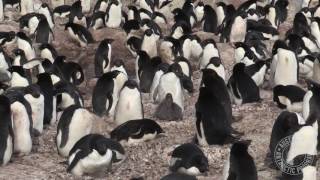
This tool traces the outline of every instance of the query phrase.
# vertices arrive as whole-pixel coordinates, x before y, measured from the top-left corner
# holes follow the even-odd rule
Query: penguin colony
[[[168,174],[163,174],[162,180],[198,179],[208,173],[212,165],[203,149],[214,145],[230,147],[220,179],[258,180],[258,171],[254,159],[248,150],[252,141],[244,137],[243,129],[236,130],[232,125],[240,119],[233,114],[233,105],[242,106],[249,103],[259,104],[264,100],[261,94],[261,90],[273,91],[274,105],[283,110],[274,121],[270,137],[269,152],[266,156],[272,168],[278,169],[280,179],[317,180],[316,158],[320,148],[319,137],[320,106],[320,4],[313,6],[309,0],[302,0],[298,11],[295,15],[292,26],[282,38],[278,30],[287,19],[290,0],[275,0],[263,2],[255,0],[248,0],[237,6],[220,1],[213,6],[200,1],[185,0],[179,8],[171,9],[172,0],[136,0],[128,4],[118,0],[79,0],[67,5],[63,0],[53,0],[49,5],[45,3],[37,4],[31,0],[0,0],[0,23],[14,21],[11,16],[7,16],[8,10],[19,14],[19,28],[18,32],[0,30],[0,162],[2,166],[13,164],[17,157],[27,156],[33,153],[34,140],[40,137],[52,127],[57,129],[54,139],[57,153],[66,160],[66,171],[76,176],[91,175],[110,171],[113,166],[121,166],[131,154],[126,153],[126,148],[140,144],[146,144],[166,136],[166,130],[156,122],[171,121],[183,121],[186,117],[185,112],[186,100],[198,92],[197,101],[193,105],[195,111],[194,136],[189,142],[181,142],[169,153],[171,157],[168,163]],[[67,34],[76,46],[85,51],[94,43],[99,43],[93,60],[96,83],[93,89],[91,106],[85,106],[83,95],[79,88],[85,81],[86,68],[55,50],[54,30]],[[134,58],[134,74],[127,73],[126,59],[117,59],[112,56],[114,39],[104,37],[102,41],[97,41],[92,34],[96,31],[113,28],[125,31],[126,37],[125,46]],[[279,170],[273,155],[279,142],[286,137],[292,137],[284,161],[295,165],[304,154],[314,157],[313,162],[304,167],[300,175],[289,175]],[[224,64],[226,60],[221,58],[217,43],[229,43],[234,49],[233,66],[229,77]],[[112,118],[115,127],[111,132],[95,133],[95,125],[98,118]],[[156,106],[151,118],[146,117],[143,99],[144,94]],[[195,86],[194,71],[201,71],[201,81],[199,87]],[[202,39],[195,32],[200,31],[210,34],[210,38]],[[266,42],[272,42],[272,49],[268,49]],[[131,179],[153,179],[139,176]],[[169,34],[163,29],[169,28]]]

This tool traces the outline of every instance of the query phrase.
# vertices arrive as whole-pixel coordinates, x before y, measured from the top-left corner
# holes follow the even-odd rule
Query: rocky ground
[[[134,177],[142,177],[147,180],[156,180],[168,173],[168,163],[170,159],[170,153],[177,145],[191,141],[195,133],[195,111],[194,106],[198,96],[198,90],[195,93],[186,97],[184,117],[182,121],[164,121],[156,120],[162,127],[166,133],[153,141],[130,147],[125,147],[128,157],[124,163],[117,167],[113,167],[110,171],[92,177],[86,176],[82,179],[112,179],[127,180]],[[255,161],[257,167],[259,180],[268,180],[275,179],[279,175],[278,171],[273,170],[268,167],[268,163],[265,163],[265,158],[268,151],[269,140],[274,120],[281,112],[272,101],[272,92],[267,89],[261,89],[261,96],[263,100],[259,103],[248,104],[240,106],[233,106],[233,114],[240,120],[232,125],[234,127],[245,134],[241,139],[251,139],[252,142],[249,150]],[[0,168],[0,179],[80,179],[66,172],[66,159],[59,156],[55,146],[56,126],[47,127],[47,128],[39,138],[35,139],[33,149],[31,154],[23,157],[13,157],[11,162],[6,166]],[[55,38],[53,45],[61,55],[65,55],[71,60],[79,62],[84,69],[86,77],[86,81],[79,87],[81,92],[85,99],[85,106],[91,110],[91,93],[96,81],[93,70],[93,60],[96,48],[101,40],[105,38],[111,38],[115,39],[112,45],[113,50],[112,59],[120,58],[124,60],[128,73],[134,75],[134,59],[124,45],[125,41],[125,33],[119,29],[103,29],[92,32],[94,37],[97,42],[85,48],[81,48],[69,38],[68,34],[64,31],[64,27],[59,25],[59,21],[56,21],[56,27],[54,30]],[[202,147],[209,160],[210,172],[203,176],[199,176],[199,179],[206,180],[214,180],[222,178],[223,165],[230,145],[218,146]],[[218,43],[222,61],[226,68],[229,76],[232,69],[234,49],[228,44]],[[96,119],[96,126],[98,131],[106,135],[115,127],[111,118],[106,117],[103,119]],[[148,94],[143,94],[143,101],[145,117],[153,119],[153,115],[156,106],[151,101]],[[18,24],[13,21],[7,22],[0,24],[0,31],[6,31],[11,30],[18,31]],[[196,68],[193,73],[193,77],[196,91],[199,87],[199,83],[201,76],[199,71]],[[290,16],[289,21],[283,24],[280,29],[282,34],[290,27],[292,16]],[[201,33],[196,33],[203,39],[210,37],[215,37],[211,34]],[[14,48],[12,45],[8,50]],[[193,60],[193,64],[198,63]],[[236,4],[240,1],[234,1]]]

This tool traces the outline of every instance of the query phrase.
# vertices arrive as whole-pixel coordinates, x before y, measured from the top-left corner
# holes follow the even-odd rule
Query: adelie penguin
[[[137,84],[134,80],[130,80],[126,81],[120,92],[118,102],[116,106],[114,119],[116,124],[119,125],[128,121],[131,120],[144,118],[144,116],[142,100],[141,94]]]
[[[82,68],[78,63],[70,61],[65,61],[66,57],[64,56],[58,56],[55,60],[53,64],[61,73],[63,79],[75,85],[80,85],[84,80],[84,73]]]
[[[113,70],[113,71],[103,74],[98,80],[93,90],[92,101],[93,112],[99,116],[105,115],[104,114],[113,116],[119,97],[120,90],[121,90],[124,85],[124,84],[128,79],[127,75],[122,72],[117,70]]]
[[[38,13],[43,14],[46,18],[47,21],[50,28],[51,29],[55,28],[54,27],[54,19],[52,11],[48,5],[49,4],[43,3],[38,11]]]
[[[164,132],[160,126],[154,121],[150,119],[141,119],[137,120],[131,120],[124,123],[120,125],[113,130],[112,130],[110,134],[110,138],[119,142],[122,144],[129,144],[127,145],[142,143],[142,142],[151,140],[155,139],[157,135],[164,133]]]
[[[231,148],[227,161],[224,167],[224,171],[223,180],[235,179],[244,180],[258,180],[258,176],[256,166],[253,158],[248,152],[248,146],[250,145],[251,141],[240,141],[235,143],[234,143]]]
[[[84,27],[78,24],[70,23],[70,22],[65,25],[65,30],[68,30],[69,34],[71,37],[71,38],[75,40],[79,43],[81,47],[86,47],[88,44],[93,43],[94,43],[95,40],[93,38],[91,33]]]
[[[185,57],[186,59],[191,60],[191,58],[198,59],[203,51],[201,44],[201,42],[200,38],[196,35],[184,35],[179,39],[180,43],[180,48],[181,48],[179,52],[181,56]]]
[[[84,103],[83,99],[80,93],[74,85],[70,83],[62,81],[60,81],[54,85],[55,91],[57,98],[57,107],[59,111],[67,108],[72,105],[77,105],[83,107]]]
[[[81,25],[85,27],[87,27],[87,22],[86,18],[82,12],[82,9],[81,2],[82,1],[78,0],[76,1],[71,5],[69,17],[69,23],[73,23]]]
[[[204,69],[208,64],[211,58],[216,57],[220,58],[220,54],[216,44],[214,40],[212,39],[205,39],[201,44],[203,51],[202,50],[202,55],[200,56],[200,60],[199,65],[200,69]]]
[[[54,8],[53,12],[53,16],[56,17],[65,18],[69,16],[70,15],[71,7],[70,5],[63,5],[59,6],[55,8]]]
[[[141,92],[146,93],[150,92],[150,90],[155,73],[158,65],[161,64],[161,58],[159,57],[150,58],[148,54],[144,51],[139,51],[138,54],[136,61],[136,75],[137,81],[139,84],[139,85]]]
[[[54,40],[54,35],[48,23],[47,19],[43,18],[44,19],[41,19],[39,23],[35,32],[35,35],[36,43],[41,43],[41,44],[45,43],[49,43]]]
[[[217,34],[217,15],[214,9],[209,5],[205,5],[204,8],[204,15],[202,20],[203,24],[203,30],[204,32],[208,32]]]
[[[93,12],[102,11],[102,12],[106,12],[106,10],[108,6],[108,0],[98,0],[95,5],[94,8]]]
[[[157,43],[160,37],[156,34],[150,29],[149,29],[147,30],[146,30],[142,39],[141,48],[141,50],[146,52],[149,56],[151,58],[152,58],[158,55],[158,50]]]
[[[257,61],[253,64],[245,67],[245,73],[249,75],[259,88],[264,82],[266,73],[268,69],[268,65],[267,65],[266,61],[262,61],[260,60],[258,61]]]
[[[107,13],[106,17],[105,18],[106,23],[107,27],[113,28],[117,28],[121,26],[120,25],[122,20],[122,3],[118,0],[110,0],[106,11]]]
[[[41,44],[39,48],[40,52],[40,57],[46,59],[50,60],[51,63],[54,63],[55,60],[59,55],[55,48],[50,44],[46,43],[42,44]]]
[[[5,46],[13,43],[16,41],[16,33],[14,31],[10,31],[8,32],[0,32],[0,44],[1,46]]]
[[[273,88],[273,101],[277,103],[278,107],[282,109],[286,108],[288,111],[293,112],[302,112],[303,108],[303,100],[306,93],[304,90],[297,86],[289,85],[285,86],[281,85],[279,85]]]
[[[105,18],[105,12],[97,11],[99,12],[95,12],[91,17],[90,23],[90,27],[94,30],[100,29],[106,26],[104,18]]]
[[[170,162],[169,168],[171,172],[177,172],[185,174],[194,176],[199,175],[208,171],[209,169],[209,165],[208,160],[204,153],[202,151],[197,145],[189,143],[187,143],[181,145],[174,149]]]
[[[9,72],[11,73],[11,81],[10,83],[11,87],[17,87],[19,86],[24,87],[28,86],[31,82],[31,78],[29,74],[26,73],[24,68],[21,66],[13,66],[9,68]]]
[[[36,57],[35,52],[35,50],[32,44],[32,42],[30,38],[29,37],[28,38],[26,34],[22,32],[18,32],[17,35],[17,40],[18,48],[23,50],[25,53],[27,60],[30,60]]]
[[[87,174],[96,173],[100,171],[106,172],[104,171],[110,168],[112,164],[118,164],[122,162],[126,157],[125,152],[122,146],[117,142],[107,138],[102,135],[96,134],[89,134],[80,139],[74,146],[71,150],[69,154],[67,171],[75,175],[80,176]]]
[[[259,102],[261,100],[260,97],[260,93],[259,88],[253,80],[245,71],[245,64],[241,63],[239,63],[235,65],[233,69],[233,73],[229,80],[228,84],[228,88],[230,92],[232,99],[235,104],[239,105],[247,103]]]
[[[244,12],[239,11],[234,16],[226,26],[221,35],[220,40],[222,42],[244,42],[247,29],[247,19],[246,21],[247,14]]]
[[[65,109],[60,118],[58,124],[57,128],[56,143],[57,149],[60,155],[64,157],[68,156],[70,151],[77,142],[79,140],[83,137],[91,133],[93,124],[94,122],[94,117],[92,113],[91,113],[87,110],[76,105],[72,105]]]
[[[39,23],[39,22],[42,18],[46,18],[43,14],[35,13],[30,13],[20,17],[19,21],[20,25],[19,26],[21,30],[23,30],[28,31],[30,35],[33,35]]]
[[[153,79],[150,89],[150,98],[154,100],[153,98],[160,81],[161,76],[168,71],[170,65],[166,63],[161,63],[161,64],[157,66],[157,69],[153,78]]]
[[[226,80],[226,74],[225,69],[222,63],[220,58],[218,57],[212,57],[209,61],[207,65],[206,65],[204,69],[211,69],[215,71],[225,82]]]
[[[2,145],[0,148],[0,164],[3,166],[7,164],[10,160],[14,150],[13,147],[13,141],[14,135],[13,130],[12,119],[12,115],[10,104],[10,102],[8,98],[2,95],[0,95],[0,115],[2,118],[0,125],[1,132],[0,137],[0,141]]]
[[[10,101],[11,114],[13,127],[14,137],[14,153],[16,153],[19,155],[26,155],[30,153],[32,148],[32,126],[33,128],[32,119],[32,112],[30,104],[26,100],[21,93],[13,89],[9,89],[2,95],[5,95]]]
[[[159,55],[166,63],[171,64],[172,64],[174,60],[178,55],[180,48],[180,44],[179,40],[172,38],[174,37],[166,36],[168,37],[164,37],[164,38],[160,43],[159,51]]]
[[[100,77],[101,76],[105,73],[110,71],[111,58],[112,48],[111,44],[113,41],[113,39],[105,39],[103,40],[102,40],[98,47],[97,51],[96,49],[95,60],[95,73],[96,77]]]

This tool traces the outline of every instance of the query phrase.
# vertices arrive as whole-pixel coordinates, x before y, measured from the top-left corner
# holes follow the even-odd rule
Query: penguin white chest
[[[5,70],[9,68],[9,67],[5,59],[4,54],[0,52],[0,69],[1,69]]]
[[[25,87],[29,85],[29,83],[27,79],[23,77],[19,74],[17,72],[13,72],[12,74],[11,83],[11,87],[19,87],[17,86]]]
[[[44,111],[44,97],[45,96],[41,95],[37,98],[36,98],[29,94],[28,94],[24,96],[25,98],[30,104],[32,112],[33,128],[39,131],[39,133],[42,133],[43,129],[43,125]]]
[[[230,42],[243,42],[245,38],[247,28],[247,24],[246,20],[242,19],[243,18],[239,16],[237,17],[236,17],[231,28],[230,38]]]
[[[41,55],[39,55],[43,58],[45,58],[51,61],[52,64],[54,61],[53,55],[52,54],[50,50],[48,49],[44,49],[41,51]]]
[[[122,18],[122,12],[121,10],[122,6],[120,3],[117,7],[116,5],[111,5],[110,9],[108,13],[109,16],[108,17],[107,24],[106,22],[107,27],[114,28],[116,28],[120,26]]]

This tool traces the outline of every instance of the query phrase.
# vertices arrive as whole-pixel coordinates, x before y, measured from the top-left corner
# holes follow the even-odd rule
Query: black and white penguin
[[[82,68],[78,63],[70,61],[66,61],[64,56],[58,56],[55,60],[53,64],[55,66],[60,70],[63,76],[63,80],[64,79],[75,85],[80,85],[84,80],[84,73]]]
[[[42,93],[44,97],[44,114],[43,123],[44,125],[51,124],[52,126],[53,122],[56,122],[56,97],[54,93],[54,89],[53,83],[51,77],[49,73],[41,73],[37,75],[37,83],[35,83],[39,86]]]
[[[254,180],[258,180],[258,178],[256,166],[253,158],[248,152],[248,147],[252,141],[248,140],[250,141],[240,141],[233,144],[231,148],[230,153],[226,162],[224,169],[224,175],[223,179],[225,180],[234,178],[239,179]]]
[[[150,58],[148,54],[144,51],[139,51],[136,60],[136,75],[137,81],[139,85],[141,92],[145,93],[149,93],[150,92],[150,88],[152,84],[153,79],[156,72],[157,66],[162,62],[160,57],[156,57]]]
[[[318,110],[320,106],[319,102],[320,98],[319,91],[320,93],[320,86],[318,83],[311,81],[307,81],[308,86],[308,90],[304,97],[303,102],[303,115],[304,119],[306,119],[313,114],[318,114],[319,112]]]
[[[110,0],[106,12],[107,14],[105,19],[106,23],[106,26],[112,28],[116,28],[120,27],[122,20],[122,3],[118,0]]]
[[[34,0],[20,0],[20,14],[23,15],[34,12]]]
[[[21,66],[28,62],[28,60],[26,58],[25,54],[23,50],[16,48],[18,49],[14,49],[12,52],[14,55],[15,56],[12,62],[12,66]]]
[[[289,6],[289,1],[287,0],[278,0],[277,2],[276,0],[275,6],[277,14],[277,18],[278,18],[280,23],[282,23],[287,19]]]
[[[160,26],[152,20],[150,19],[142,19],[140,23],[141,29],[141,30],[145,31],[149,29],[151,29],[153,33],[157,35],[158,36],[162,37],[162,31]]]
[[[93,12],[98,12],[99,11],[106,12],[106,10],[108,6],[108,0],[98,0],[95,5],[94,8]]]
[[[127,48],[134,57],[138,56],[137,55],[137,52],[141,50],[142,40],[143,39],[139,39],[141,38],[135,36],[131,36],[130,39],[129,37],[126,43],[126,46]]]
[[[23,32],[19,32],[16,34],[17,38],[17,42],[18,48],[23,50],[28,61],[29,60],[30,60],[36,57],[35,52],[35,50],[32,44],[32,42],[30,38],[24,33]]]
[[[76,87],[72,84],[67,82],[61,81],[54,85],[55,91],[57,98],[57,106],[58,110],[63,110],[67,108],[72,105],[77,105],[81,107],[83,107],[84,103],[84,101],[80,93]]]
[[[87,22],[86,18],[82,12],[81,0],[78,0],[74,2],[71,6],[69,17],[69,23],[73,23],[83,25],[81,26],[87,27]]]
[[[90,23],[90,27],[94,29],[92,30],[96,30],[102,28],[106,26],[104,18],[105,18],[105,12],[97,11],[99,12],[96,12],[92,15]]]
[[[219,31],[221,34],[221,30],[228,24],[229,24],[230,20],[232,20],[232,16],[236,11],[235,7],[231,4],[228,5],[222,1],[216,3],[216,8],[215,8],[217,16],[217,27],[219,27]]]
[[[7,32],[0,32],[0,44],[1,46],[5,46],[13,43],[16,41],[16,33],[13,31],[9,31]]]
[[[192,30],[189,24],[183,21],[179,21],[177,22],[173,25],[171,29],[171,33],[170,36],[174,38],[174,39],[178,39],[184,35],[184,34],[188,34],[192,33]]]
[[[123,60],[121,59],[115,59],[113,63],[113,67],[112,65],[110,72],[111,71],[117,70],[121,72],[128,77],[128,74],[126,70],[126,67]]]
[[[198,21],[198,22],[202,20],[204,16],[205,12],[204,11],[204,3],[201,1],[199,1],[195,7],[194,10],[194,12]]]
[[[31,77],[26,73],[24,68],[21,66],[13,66],[9,68],[9,72],[11,73],[11,81],[10,83],[11,87],[17,87],[19,86],[24,87],[28,86],[31,82]]]
[[[189,143],[187,143],[181,145],[174,149],[172,153],[169,168],[171,172],[177,172],[185,174],[194,176],[199,175],[208,171],[209,169],[209,165],[208,160],[204,153],[202,151],[197,145]]]
[[[47,21],[47,19],[43,18],[45,19],[41,19],[35,32],[35,37],[36,43],[42,43],[40,44],[46,43],[50,43],[52,40],[53,42],[54,36],[53,32],[50,27],[50,26]]]
[[[54,28],[54,19],[52,11],[47,3],[42,3],[40,9],[39,8],[38,13],[43,14],[45,16],[51,30],[52,29]]]
[[[167,20],[165,16],[165,15],[160,12],[154,11],[156,12],[153,12],[152,16],[152,20],[157,24],[161,25],[161,24],[163,25],[167,24]]]
[[[313,77],[314,69],[314,64],[316,59],[317,58],[311,55],[309,55],[299,58],[299,74],[302,78],[303,77],[310,79]]]
[[[141,143],[142,142],[151,140],[155,139],[157,135],[164,133],[162,129],[159,124],[158,124],[154,121],[150,119],[140,119],[138,120],[131,120],[124,123],[120,125],[113,130],[112,130],[110,134],[110,138],[119,142],[122,144],[128,144],[128,145]]]
[[[254,53],[251,49],[248,44],[241,42],[236,42],[235,44],[234,42],[235,49],[234,54],[234,58],[236,63],[242,62],[246,64],[246,65],[250,65],[253,64],[256,58],[256,57]]]
[[[277,103],[278,107],[282,109],[286,108],[288,111],[293,112],[302,112],[303,108],[303,100],[306,93],[304,90],[297,86],[292,85],[282,86],[284,85],[279,85],[273,88],[273,101]]]
[[[204,8],[204,15],[202,20],[203,24],[203,30],[204,32],[208,32],[217,34],[217,19],[218,21],[217,15],[214,9],[209,5],[205,5]]]
[[[87,109],[83,108],[80,107],[76,105],[72,105],[65,109],[62,114],[58,122],[56,140],[56,144],[59,155],[66,157],[68,156],[70,151],[77,142],[79,140],[83,137],[91,133],[94,119],[94,116]]]
[[[197,180],[196,176],[191,176],[186,174],[178,173],[171,173],[161,178],[160,180],[183,180],[181,179],[186,180]]]
[[[157,44],[160,37],[150,29],[149,29],[147,30],[146,30],[142,39],[141,48],[141,50],[146,52],[149,56],[151,58],[158,56],[158,48]]]
[[[40,52],[40,57],[46,59],[50,60],[52,64],[55,60],[59,55],[55,48],[50,44],[46,43],[42,44],[41,44],[39,48]]]
[[[92,101],[93,112],[99,116],[101,116],[105,114],[113,116],[118,100],[120,91],[127,80],[127,75],[122,72],[117,70],[113,70],[102,75],[98,80],[93,90]]]
[[[30,104],[27,101],[23,96],[23,94],[18,91],[14,89],[9,89],[2,95],[5,95],[10,101],[11,115],[13,127],[14,138],[14,153],[16,153],[20,155],[26,155],[30,153],[32,148],[32,112]]]
[[[139,11],[139,15],[141,20],[151,20],[152,18],[152,13],[153,15],[152,11],[146,10],[148,9],[140,8]]]
[[[257,61],[253,64],[245,67],[245,73],[249,75],[259,88],[264,82],[266,73],[268,69],[268,65],[267,65],[266,61],[262,61],[260,60],[258,61]]]
[[[150,89],[150,95],[151,99],[155,100],[153,98],[160,81],[161,76],[168,71],[170,65],[166,63],[162,63],[159,65],[158,66],[154,76]]]
[[[143,119],[144,117],[143,107],[141,94],[137,83],[133,80],[130,80],[126,81],[121,90],[119,96],[118,102],[116,106],[114,119],[116,124],[119,125],[126,122],[130,120],[139,119]]]
[[[265,15],[265,19],[266,19],[271,23],[272,27],[276,28],[277,29],[280,24],[280,22],[278,12],[280,11],[277,11],[276,7],[270,4],[264,7]]]
[[[141,19],[139,11],[137,7],[132,5],[128,5],[130,6],[127,6],[128,10],[128,21],[132,20],[141,21]]]
[[[191,60],[191,58],[198,59],[200,56],[203,50],[201,45],[201,41],[199,37],[196,35],[184,35],[179,39],[180,43],[180,47],[181,49],[180,51],[180,55],[186,58],[186,59]]]
[[[110,167],[112,163],[117,164],[121,163],[126,157],[125,152],[122,146],[117,142],[107,138],[102,135],[96,134],[90,134],[83,137],[74,145],[69,154],[67,171],[75,175],[80,176],[86,174],[94,173],[98,171],[104,171]]]
[[[127,36],[127,39],[131,38],[130,37],[135,35],[135,33],[137,33],[140,29],[140,24],[138,20],[132,19],[133,20],[129,20],[124,23],[122,27],[122,29],[126,32]]]
[[[229,80],[228,85],[227,85],[232,98],[232,100],[235,104],[239,105],[247,103],[251,103],[260,101],[260,93],[259,88],[256,84],[254,80],[245,72],[245,64],[241,63],[237,63],[233,68],[233,73]]]
[[[12,114],[10,106],[10,102],[8,98],[2,95],[0,95],[0,114],[2,118],[0,125],[1,130],[0,141],[2,145],[0,148],[0,164],[3,166],[7,164],[10,160],[14,150],[13,143],[14,134],[13,131],[12,118]]]
[[[168,37],[164,37],[160,43],[159,51],[159,55],[164,61],[165,62],[170,64],[173,63],[174,59],[178,56],[180,48],[180,44],[179,40],[172,38],[174,37],[166,36]]]
[[[200,69],[204,69],[208,64],[211,58],[216,57],[220,58],[220,54],[215,41],[212,39],[207,39],[203,41],[202,41],[201,45],[203,50],[200,59],[199,65]]]
[[[69,16],[71,11],[71,6],[69,5],[63,5],[59,6],[56,6],[58,7],[54,8],[53,12],[53,16],[56,17],[65,18]]]
[[[68,30],[69,34],[71,37],[71,38],[75,40],[79,43],[81,47],[85,47],[89,44],[94,42],[95,41],[92,36],[92,35],[86,28],[81,25],[68,22],[65,26],[65,30]]]
[[[274,41],[279,39],[279,33],[277,29],[271,26],[269,22],[267,21],[268,20],[263,19],[258,21],[252,20],[247,20],[247,31],[250,32],[256,32],[261,33],[265,41],[266,40],[274,40]],[[267,22],[267,24],[266,25],[266,20]]]
[[[222,63],[220,58],[218,57],[212,57],[209,61],[207,65],[203,68],[206,69],[210,69],[214,70],[226,83],[226,74],[225,69]]]
[[[221,35],[220,40],[222,42],[244,42],[246,33],[247,31],[247,14],[244,12],[238,11],[230,21],[226,24],[224,29]]]
[[[95,54],[95,73],[96,77],[100,77],[101,76],[105,73],[110,71],[111,58],[112,48],[111,44],[113,41],[113,39],[105,39],[101,41]]]

